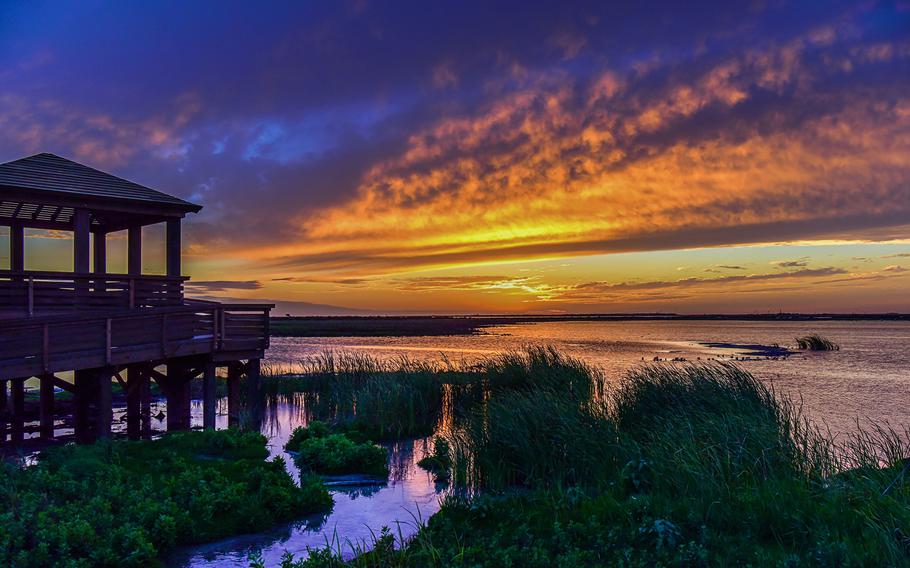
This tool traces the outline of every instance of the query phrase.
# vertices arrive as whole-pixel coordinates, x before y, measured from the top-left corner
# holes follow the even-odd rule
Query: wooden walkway
[[[205,380],[204,425],[214,427],[216,367],[227,368],[231,412],[238,420],[239,379],[251,377],[258,382],[259,362],[269,344],[269,304],[228,304],[183,298],[183,278],[151,276],[100,275],[78,276],[68,273],[0,271],[0,444],[9,432],[11,442],[21,441],[28,430],[37,430],[44,437],[54,437],[54,388],[67,390],[76,394],[76,436],[82,442],[110,433],[110,390],[112,381],[123,385],[128,401],[128,432],[134,437],[150,434],[148,381],[156,381],[168,398],[168,429],[189,428],[189,381],[200,376]],[[23,382],[34,377],[40,379],[41,426],[26,428]],[[76,378],[71,384],[55,374],[74,370]]]

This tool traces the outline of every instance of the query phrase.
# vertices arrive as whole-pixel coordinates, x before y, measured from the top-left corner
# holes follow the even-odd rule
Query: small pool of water
[[[342,551],[345,557],[352,557],[358,544],[368,546],[386,525],[398,539],[407,539],[415,533],[419,525],[439,510],[440,500],[446,488],[434,482],[432,476],[417,466],[417,462],[427,454],[431,445],[429,438],[388,443],[390,477],[386,484],[337,487],[330,490],[335,505],[330,512],[310,516],[262,533],[240,536],[202,545],[179,548],[164,559],[169,567],[249,567],[248,555],[259,550],[267,566],[278,565],[286,550],[298,558],[306,557],[307,548],[323,548],[327,545]],[[261,432],[269,439],[270,459],[276,456],[283,457],[292,476],[299,481],[299,471],[283,448],[294,428],[305,423],[302,409],[297,405],[280,402],[266,410]],[[194,405],[194,423],[201,420],[201,407]],[[225,416],[219,413],[219,428],[224,424]]]

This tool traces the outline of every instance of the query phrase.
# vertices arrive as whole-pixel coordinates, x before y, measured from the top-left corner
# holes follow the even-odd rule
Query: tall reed
[[[840,347],[838,344],[831,340],[817,334],[804,335],[795,339],[798,348],[802,350],[819,351],[839,351]]]

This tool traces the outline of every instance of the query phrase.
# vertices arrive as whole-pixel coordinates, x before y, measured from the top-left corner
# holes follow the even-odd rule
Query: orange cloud
[[[876,98],[847,90],[834,99],[812,87],[813,77],[802,64],[807,50],[826,45],[829,35],[822,32],[780,47],[719,62],[690,80],[671,80],[659,89],[636,91],[629,78],[609,70],[590,83],[575,84],[565,75],[549,73],[528,78],[523,88],[503,94],[479,114],[442,119],[431,128],[413,135],[402,155],[375,165],[363,177],[355,199],[299,218],[302,240],[249,252],[255,256],[302,269],[349,269],[366,274],[384,274],[409,269],[608,252],[810,239],[901,225],[910,211],[910,99],[899,92]],[[751,111],[746,108],[760,92],[789,97],[784,107]],[[760,112],[747,120],[741,114]]]

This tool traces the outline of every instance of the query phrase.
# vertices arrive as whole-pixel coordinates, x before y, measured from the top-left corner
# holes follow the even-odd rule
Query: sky
[[[287,2],[0,2],[0,162],[42,152],[56,153],[204,206],[184,223],[184,270],[193,280],[189,290],[198,296],[276,301],[280,313],[594,313],[639,312],[718,313],[910,311],[910,2],[475,2],[377,1]],[[26,268],[71,270],[71,238],[64,232],[29,231]],[[163,272],[161,227],[149,227],[144,241],[146,269]],[[109,270],[125,267],[124,235],[111,234]],[[7,246],[0,244],[0,267],[8,260]]]

